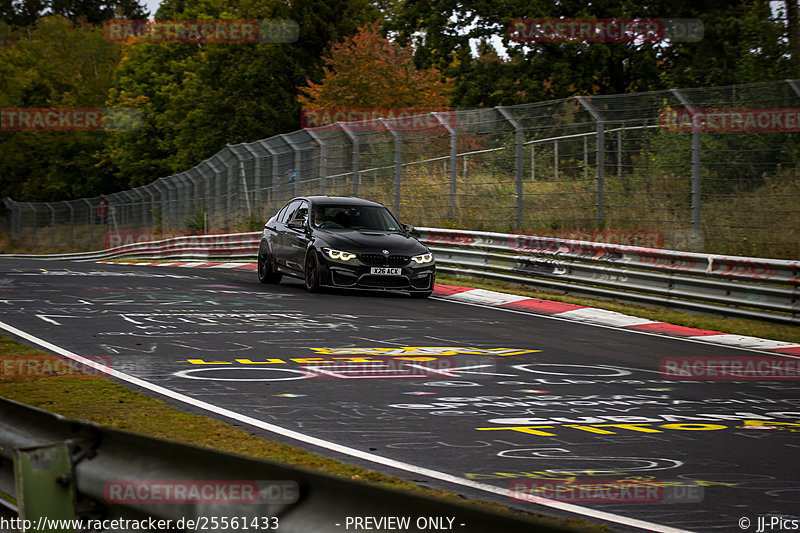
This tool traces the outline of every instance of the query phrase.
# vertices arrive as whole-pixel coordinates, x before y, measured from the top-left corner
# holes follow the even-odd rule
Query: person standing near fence
[[[108,223],[109,206],[105,199],[102,199],[98,205],[96,211],[97,219],[96,223],[104,225]]]

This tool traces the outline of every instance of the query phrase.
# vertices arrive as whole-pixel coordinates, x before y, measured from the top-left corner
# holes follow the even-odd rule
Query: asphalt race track
[[[223,409],[242,415],[235,423],[252,432],[438,488],[556,516],[595,515],[621,531],[638,531],[637,524],[651,530],[756,531],[758,517],[797,519],[800,507],[800,388],[797,381],[698,381],[662,379],[661,362],[680,357],[776,357],[765,353],[440,300],[416,300],[400,294],[330,292],[310,295],[295,281],[263,287],[251,271],[167,268],[11,259],[0,259],[0,322],[20,331],[10,335],[34,345],[36,338],[177,394],[170,401],[183,409],[229,420]],[[624,493],[624,497],[560,497],[540,505],[523,497],[569,479],[579,482],[644,483],[649,491]],[[742,517],[750,520],[750,527],[739,528]],[[220,409],[209,413],[207,403]]]

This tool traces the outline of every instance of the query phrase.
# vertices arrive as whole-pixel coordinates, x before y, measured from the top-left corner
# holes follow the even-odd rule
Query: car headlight
[[[433,261],[433,257],[432,253],[427,253],[414,256],[411,259],[418,264],[422,264],[429,263]]]
[[[323,248],[323,252],[330,258],[335,260],[348,261],[356,257],[356,254],[348,252],[326,248]]]

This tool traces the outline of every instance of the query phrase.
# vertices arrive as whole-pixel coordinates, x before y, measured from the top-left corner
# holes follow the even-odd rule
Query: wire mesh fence
[[[379,118],[305,129],[249,143],[231,145],[187,171],[155,180],[149,185],[100,197],[49,203],[28,203],[6,199],[8,229],[13,239],[34,248],[84,250],[178,234],[255,230],[287,200],[298,195],[322,194],[366,197],[389,205],[403,221],[422,226],[525,233],[703,252],[796,259],[800,253],[800,177],[800,80],[785,81],[726,87],[671,90],[611,96],[590,96],[506,107],[435,112],[412,117]]]

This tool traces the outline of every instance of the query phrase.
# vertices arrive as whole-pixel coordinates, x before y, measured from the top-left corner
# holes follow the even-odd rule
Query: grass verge
[[[478,507],[493,512],[528,517],[543,525],[567,528],[571,530],[602,533],[612,531],[605,526],[593,524],[581,519],[569,520],[549,518],[541,514],[524,513],[498,504],[469,500],[458,494],[420,486],[401,479],[325,457],[285,444],[252,435],[244,430],[215,419],[183,412],[163,401],[147,396],[101,376],[81,373],[60,358],[19,343],[8,337],[0,335],[0,396],[72,418],[87,420],[105,426],[134,432],[145,435],[282,463],[296,467],[318,471],[334,476],[411,492],[424,496]]]

